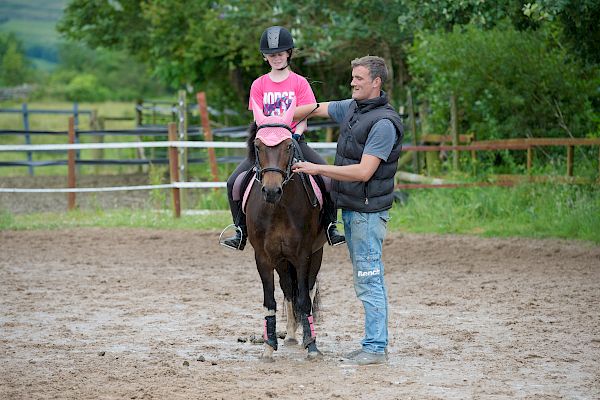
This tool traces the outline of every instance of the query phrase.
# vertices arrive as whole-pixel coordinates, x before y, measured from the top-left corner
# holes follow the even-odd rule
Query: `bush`
[[[150,76],[145,66],[121,52],[104,50],[92,50],[76,44],[62,44],[59,51],[60,63],[58,68],[51,73],[43,92],[40,96],[76,101],[132,100],[148,96],[153,97],[166,93],[165,88]]]
[[[599,75],[595,69],[587,70],[563,51],[550,45],[544,32],[517,31],[513,26],[501,26],[485,32],[469,25],[464,30],[456,29],[451,33],[426,33],[417,35],[409,56],[410,67],[420,99],[426,99],[430,102],[432,128],[437,132],[445,132],[449,125],[449,96],[453,92],[457,95],[461,132],[475,132],[478,140],[524,137],[562,137],[570,135],[583,138],[596,130],[593,121],[598,111],[593,109],[592,102],[598,97]]]
[[[66,98],[71,101],[103,101],[109,99],[109,90],[106,88],[99,85],[98,80],[95,75],[89,74],[79,74],[72,78],[72,79],[68,84],[65,91]]]

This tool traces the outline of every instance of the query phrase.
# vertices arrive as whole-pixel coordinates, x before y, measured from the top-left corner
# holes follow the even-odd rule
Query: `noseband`
[[[300,155],[301,153],[296,140],[291,136],[293,133],[290,127],[285,124],[265,124],[257,127],[257,131],[263,128],[272,127],[283,128],[290,131],[290,137],[293,141],[289,144],[288,149],[293,148],[293,151],[289,158],[285,171],[278,167],[269,167],[261,168],[260,163],[258,147],[255,144],[255,179],[262,184],[263,175],[267,172],[276,172],[281,174],[283,178],[282,187],[291,179],[293,174],[292,170],[292,166],[295,160],[298,160],[302,158]]]

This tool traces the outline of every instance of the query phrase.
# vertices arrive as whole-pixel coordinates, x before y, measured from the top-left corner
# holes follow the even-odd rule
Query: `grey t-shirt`
[[[367,138],[363,154],[368,154],[377,157],[386,162],[391,153],[396,139],[396,131],[392,122],[387,119],[382,119],[374,124]],[[328,112],[331,118],[336,122],[341,124],[349,109],[352,99],[337,101],[333,101],[329,103]],[[391,136],[395,140],[390,140]]]

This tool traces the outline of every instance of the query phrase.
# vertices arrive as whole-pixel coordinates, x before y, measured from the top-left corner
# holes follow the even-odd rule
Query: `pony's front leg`
[[[263,304],[266,313],[264,321],[264,332],[263,337],[265,341],[265,345],[263,354],[261,357],[264,361],[271,362],[273,361],[273,353],[277,348],[276,321],[276,303],[274,295],[274,270],[266,263],[260,261],[257,254],[256,260],[263,287],[264,300]]]
[[[300,318],[303,328],[303,347],[308,350],[307,358],[312,359],[318,359],[322,358],[322,354],[318,349],[316,343],[316,336],[313,317],[311,313],[312,307],[308,284],[308,275],[305,274],[306,278],[299,282],[299,298]]]

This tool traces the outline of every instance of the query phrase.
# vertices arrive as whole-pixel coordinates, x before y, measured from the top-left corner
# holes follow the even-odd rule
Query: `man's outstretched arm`
[[[330,116],[328,112],[329,102],[323,102],[321,103],[316,103],[297,106],[294,115],[294,120],[300,120],[306,117],[308,118],[315,117],[329,118]]]

